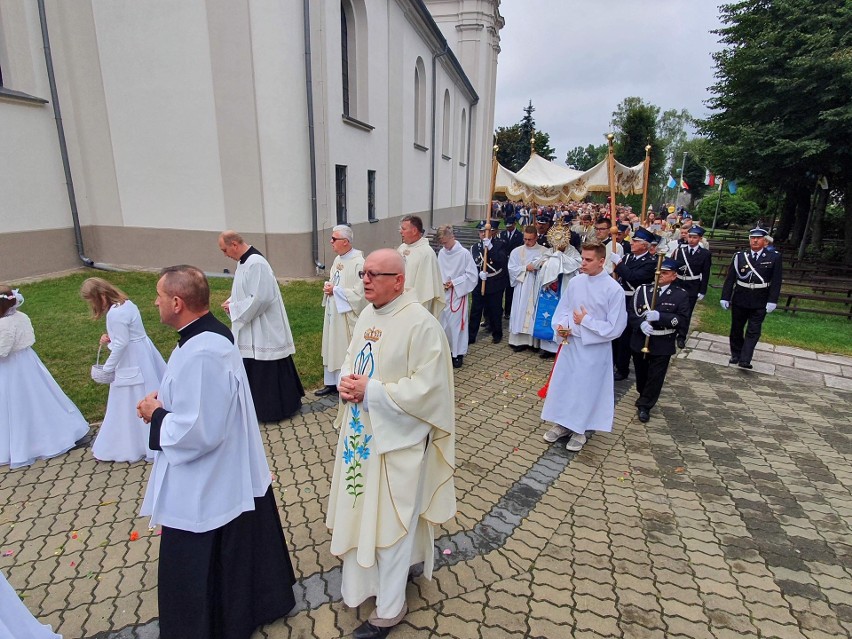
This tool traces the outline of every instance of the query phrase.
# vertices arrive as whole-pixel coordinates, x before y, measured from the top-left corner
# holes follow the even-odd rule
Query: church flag
[[[689,186],[683,178],[681,178],[681,188],[683,188],[685,190],[689,190]]]
[[[670,176],[666,186],[667,188],[672,189],[676,188],[677,184],[677,183],[674,178]]]
[[[706,169],[704,184],[711,187],[715,186],[716,177],[713,173]]]
[[[735,181],[733,180],[729,180],[728,183],[728,189],[731,194],[736,194],[737,192],[737,185]]]

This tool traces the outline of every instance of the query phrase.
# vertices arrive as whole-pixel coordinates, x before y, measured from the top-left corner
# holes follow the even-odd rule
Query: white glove
[[[766,306],[766,311],[767,313],[771,313],[776,309],[777,305],[778,304],[772,303],[767,303]]]
[[[720,304],[721,306],[724,310],[728,310],[730,306],[730,302],[727,300],[720,300]]]
[[[480,271],[479,274],[479,279],[483,281],[487,280],[488,276],[486,272],[484,271]]]
[[[483,244],[487,249],[491,249],[492,247],[492,242],[490,238],[487,238],[483,239]]]
[[[645,320],[649,322],[657,321],[660,319],[660,315],[659,311],[653,310],[648,310],[645,314]]]
[[[702,301],[704,298],[705,297],[704,294],[700,294],[700,292],[697,297],[697,301]]]
[[[618,265],[622,260],[622,256],[616,253],[612,253],[610,256],[610,260],[614,265]]]
[[[643,321],[640,326],[640,330],[647,336],[651,336],[654,330],[650,323],[646,321]]]

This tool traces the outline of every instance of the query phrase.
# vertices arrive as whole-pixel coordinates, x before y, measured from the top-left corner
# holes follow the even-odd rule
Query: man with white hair
[[[445,331],[450,347],[454,369],[463,365],[463,358],[468,349],[468,330],[465,324],[468,314],[467,297],[479,283],[478,270],[471,253],[460,244],[455,238],[453,227],[448,225],[438,228],[437,237],[443,248],[438,253],[438,260],[446,296],[446,305],[438,319]]]
[[[428,241],[424,236],[424,227],[420,217],[413,215],[408,215],[403,218],[400,225],[400,233],[403,243],[396,249],[405,261],[406,288],[413,291],[418,301],[436,318],[440,317],[445,303],[444,289],[435,253]]]
[[[322,355],[325,386],[314,393],[317,397],[336,394],[341,366],[350,342],[355,323],[365,303],[362,281],[358,274],[363,269],[364,259],[362,252],[353,248],[352,243],[354,238],[352,229],[346,225],[337,225],[332,228],[330,240],[332,248],[336,255],[331,267],[328,281],[324,283],[322,304],[325,308],[321,351]]]

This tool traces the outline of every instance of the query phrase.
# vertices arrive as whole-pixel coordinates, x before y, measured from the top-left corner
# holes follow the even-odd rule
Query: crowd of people
[[[702,227],[682,211],[675,227],[636,222],[630,209],[620,209],[614,221],[600,205],[582,203],[535,210],[509,204],[499,217],[478,224],[479,240],[471,247],[461,246],[451,225],[437,229],[438,254],[425,239],[422,220],[415,215],[402,218],[400,247],[365,254],[354,248],[354,231],[346,224],[332,227],[329,240],[336,256],[322,290],[324,383],[315,396],[339,396],[335,426],[339,433],[326,515],[333,553],[343,561],[341,591],[345,605],[354,607],[375,596],[375,612],[352,633],[356,639],[384,638],[406,615],[405,589],[411,567],[423,563],[423,576],[432,577],[435,528],[456,513],[454,480],[455,438],[453,369],[462,367],[469,347],[484,331],[499,345],[508,319],[508,347],[515,353],[531,350],[554,363],[543,396],[542,420],[551,424],[543,439],[579,453],[591,432],[610,432],[614,413],[614,382],[627,378],[632,360],[636,378],[638,419],[646,423],[661,393],[671,357],[684,343],[694,308],[706,295],[711,262]],[[219,249],[237,263],[231,294],[222,307],[230,319],[230,329],[211,314],[209,286],[202,270],[186,265],[165,268],[157,281],[155,303],[162,323],[177,330],[179,342],[166,363],[146,334],[138,309],[125,293],[102,278],[87,278],[80,291],[96,320],[105,319],[106,332],[99,341],[111,351],[96,377],[110,384],[106,415],[91,450],[99,461],[153,460],[141,512],[162,528],[158,585],[160,637],[244,638],[293,609],[295,576],[280,521],[259,424],[284,420],[299,411],[304,390],[292,359],[295,346],[277,280],[265,257],[233,230],[219,235]],[[31,348],[36,339],[19,291],[0,285],[0,397],[5,408],[0,439],[0,463],[16,468],[68,451],[90,428]],[[731,360],[748,369],[764,317],[776,307],[781,278],[779,255],[769,249],[764,229],[750,232],[750,250],[736,254],[722,293],[722,307],[732,309]],[[6,600],[5,582],[0,583],[0,605],[26,611]]]

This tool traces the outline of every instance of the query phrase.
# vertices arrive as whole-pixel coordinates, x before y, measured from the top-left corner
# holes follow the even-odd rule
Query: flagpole
[[[684,151],[683,155],[683,159],[682,166],[680,174],[680,178],[676,195],[675,200],[675,205],[677,206],[678,197],[683,190],[684,178],[685,165],[688,152]]]
[[[607,134],[608,152],[608,159],[607,164],[610,195],[610,203],[611,225],[610,229],[612,254],[617,254],[617,232],[618,234],[615,195],[615,184],[614,147],[613,145],[614,137],[613,133]],[[617,279],[617,275],[614,269],[612,275],[613,279]]]
[[[650,158],[651,145],[646,145],[645,149],[646,153],[644,164],[644,178],[642,208],[640,218],[640,225],[644,227],[647,215],[646,210],[648,190]]]
[[[490,230],[491,208],[493,203],[493,199],[496,186],[496,177],[498,165],[497,154],[499,147],[494,143],[492,155],[492,169],[489,202],[485,212],[487,216],[483,221],[485,222],[484,228],[486,229],[486,238],[490,239],[491,235]],[[483,249],[482,272],[487,272],[487,262],[488,248],[483,242]],[[481,285],[481,295],[485,295],[486,284],[487,280],[482,280]]]
[[[710,235],[711,239],[714,236],[721,199],[724,179],[720,177],[719,182],[719,193],[711,230]]]

